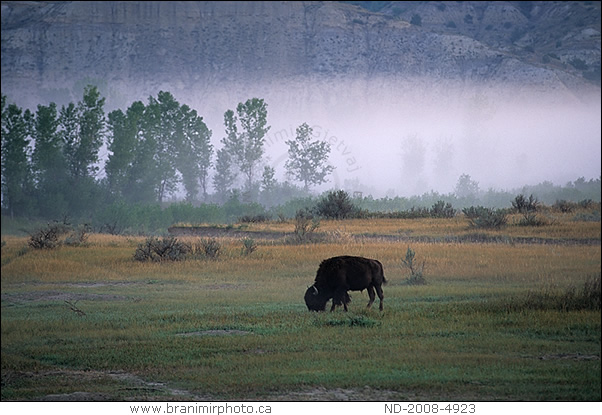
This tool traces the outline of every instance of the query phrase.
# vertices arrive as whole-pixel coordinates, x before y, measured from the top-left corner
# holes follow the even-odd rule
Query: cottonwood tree
[[[270,128],[267,124],[267,105],[263,99],[256,98],[252,98],[243,103],[239,103],[236,110],[236,114],[231,110],[226,111],[224,115],[224,121],[226,136],[221,140],[225,150],[230,157],[232,162],[244,176],[246,190],[251,191],[254,185],[256,172],[264,153],[264,138]]]
[[[85,88],[83,99],[76,106],[72,103],[61,109],[60,120],[63,130],[64,152],[71,177],[77,179],[94,176],[99,169],[96,165],[99,159],[98,154],[99,150],[103,144],[105,121],[104,108],[105,98],[101,98],[97,87],[89,85]]]
[[[105,99],[100,97],[98,90],[95,86],[89,85],[84,90],[83,99],[76,105],[72,103],[62,107],[59,115],[60,131],[62,137],[63,153],[66,162],[68,174],[68,183],[65,183],[65,189],[70,189],[64,193],[71,214],[78,215],[90,210],[97,205],[100,197],[99,189],[96,177],[99,170],[99,151],[103,144],[104,140],[105,119],[104,106]]]
[[[188,201],[198,200],[199,187],[205,196],[213,146],[210,143],[211,132],[196,111],[186,105],[182,105],[168,92],[160,91],[156,98],[151,96],[146,106],[140,101],[133,103],[125,114],[119,109],[109,113],[108,128],[109,132],[108,145],[109,154],[105,169],[107,176],[107,185],[112,194],[133,202],[161,202],[168,195],[174,192],[180,183],[185,187]]]
[[[38,105],[31,137],[36,141],[32,156],[32,167],[37,186],[38,203],[44,206],[44,214],[48,217],[57,217],[65,213],[69,209],[65,193],[68,188],[68,170],[66,161],[63,151],[64,147],[59,128],[59,121],[57,108],[55,103],[51,103],[47,106]]]
[[[335,168],[327,163],[330,151],[330,145],[326,142],[317,140],[311,141],[313,129],[304,123],[296,129],[296,138],[285,142],[289,147],[288,153],[289,157],[285,164],[288,175],[296,180],[303,182],[305,191],[309,190],[310,185],[318,185],[327,182],[326,178]]]
[[[213,148],[210,142],[211,132],[196,111],[191,109],[186,105],[181,105],[178,123],[178,169],[182,176],[182,181],[187,192],[186,199],[191,202],[198,199],[199,186],[202,191],[204,200],[207,195],[208,172],[211,165],[211,159]]]
[[[12,217],[16,214],[24,214],[29,208],[31,192],[33,188],[33,181],[28,158],[29,134],[33,116],[29,110],[24,111],[15,104],[6,105],[6,96],[2,95],[1,112],[1,144],[2,202]]]
[[[216,173],[213,178],[213,183],[217,196],[224,202],[227,198],[227,194],[231,189],[235,180],[235,176],[232,172],[230,154],[223,148],[217,151],[217,158],[215,167]]]
[[[110,193],[118,198],[130,198],[132,193],[136,191],[135,186],[136,178],[132,177],[134,172],[133,167],[136,158],[140,156],[140,143],[142,139],[142,121],[145,109],[145,105],[140,101],[136,101],[127,109],[125,113],[120,109],[115,110],[108,114],[108,120],[107,124],[108,128],[107,146],[109,153],[105,166],[106,180],[108,189]]]
[[[157,199],[160,203],[170,194],[175,191],[179,180],[176,163],[177,153],[179,145],[177,133],[177,127],[180,105],[170,92],[160,91],[157,98],[150,97],[145,111],[143,135],[150,148],[147,150],[153,150],[154,185]]]

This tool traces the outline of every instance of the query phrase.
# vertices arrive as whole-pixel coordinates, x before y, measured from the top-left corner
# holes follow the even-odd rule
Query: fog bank
[[[225,88],[183,92],[177,98],[197,109],[213,132],[213,142],[216,148],[221,148],[220,141],[224,134],[223,113],[249,98],[263,98],[268,105],[268,123],[271,127],[266,139],[266,164],[275,167],[278,180],[286,180],[284,168],[288,147],[284,141],[294,138],[296,127],[305,122],[313,128],[315,138],[331,144],[330,163],[336,167],[329,183],[315,190],[324,190],[336,187],[380,197],[387,195],[407,196],[421,194],[432,190],[442,193],[452,192],[460,175],[467,174],[479,184],[481,190],[493,189],[502,190],[548,181],[561,185],[581,177],[588,179],[600,177],[601,142],[600,89],[595,87],[578,97],[566,90],[552,91],[542,89],[456,83],[438,83],[421,80],[378,79],[369,81],[343,79],[315,82],[301,79],[297,81],[275,82],[270,85],[229,85]]]

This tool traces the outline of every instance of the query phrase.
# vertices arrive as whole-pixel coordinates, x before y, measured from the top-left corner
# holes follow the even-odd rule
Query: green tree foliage
[[[176,162],[179,139],[177,135],[177,126],[179,114],[179,104],[170,92],[160,91],[156,99],[152,95],[146,108],[143,135],[153,153],[153,163],[154,181],[153,185],[157,199],[160,203],[177,189],[178,178]]]
[[[204,200],[207,195],[207,189],[209,169],[211,166],[211,159],[213,148],[210,142],[211,132],[196,111],[191,109],[186,105],[181,105],[177,129],[179,135],[178,140],[178,169],[182,176],[182,180],[187,193],[186,200],[193,201],[198,199],[199,187],[202,192]]]
[[[63,151],[64,147],[61,135],[59,131],[59,120],[56,104],[52,103],[47,106],[38,105],[32,135],[35,142],[35,147],[32,157],[32,164],[37,186],[38,203],[44,206],[44,213],[46,217],[58,217],[67,213],[68,205],[65,196],[65,185],[68,181],[68,169]]]
[[[323,217],[335,219],[343,219],[351,217],[356,209],[351,200],[347,192],[343,190],[329,191],[316,205],[315,209],[317,214]]]
[[[118,198],[124,198],[134,190],[132,184],[133,165],[137,154],[138,154],[141,137],[141,131],[142,119],[144,115],[145,107],[141,101],[136,101],[127,109],[126,113],[119,109],[112,111],[108,116],[108,132],[107,145],[109,153],[105,167],[106,181],[109,192]]]
[[[69,176],[68,181],[65,185],[64,195],[69,208],[69,213],[77,215],[93,212],[101,199],[100,190],[97,181],[97,175],[99,171],[99,151],[104,142],[106,121],[104,111],[105,98],[101,98],[98,90],[95,86],[89,85],[84,89],[83,99],[76,105],[71,103],[61,108],[59,119],[63,141],[63,155],[65,159]]]
[[[267,124],[267,105],[263,99],[256,98],[252,98],[243,103],[239,103],[236,110],[236,114],[231,110],[226,111],[224,115],[224,121],[226,136],[221,140],[225,150],[229,155],[233,164],[238,167],[245,179],[245,187],[247,191],[252,191],[254,184],[256,171],[264,153],[264,138],[270,128]]]
[[[83,99],[77,106],[71,103],[61,111],[61,120],[64,130],[64,152],[72,179],[77,179],[90,176],[94,177],[100,168],[95,164],[99,161],[98,154],[99,150],[103,144],[105,121],[104,106],[105,98],[101,98],[97,87],[88,85],[85,89]]]
[[[218,197],[222,202],[226,200],[228,192],[231,190],[235,179],[235,175],[232,171],[230,155],[225,148],[223,148],[217,151],[216,172],[213,179],[214,188]]]
[[[11,217],[30,213],[31,193],[33,186],[33,182],[31,170],[28,160],[29,133],[33,117],[29,110],[24,111],[14,104],[6,105],[6,97],[2,95],[1,124],[2,197],[2,203],[10,213]]]
[[[310,185],[318,185],[326,182],[326,176],[334,170],[333,166],[327,164],[328,157],[330,152],[330,145],[323,141],[311,141],[313,130],[305,122],[296,129],[296,136],[295,140],[285,141],[289,148],[288,152],[289,158],[285,164],[288,175],[296,180],[303,182],[305,191],[309,190]]]
[[[108,119],[109,135],[108,142],[109,156],[105,166],[107,188],[112,195],[133,202],[160,202],[178,189],[179,184],[183,184],[188,202],[199,200],[199,188],[206,195],[209,170],[213,148],[210,142],[211,132],[196,111],[186,105],[182,105],[168,92],[161,91],[156,98],[150,96],[148,106],[139,101],[132,104],[125,114],[119,109],[110,113]]]

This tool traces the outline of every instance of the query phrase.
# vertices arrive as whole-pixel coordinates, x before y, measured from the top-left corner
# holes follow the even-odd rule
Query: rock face
[[[220,89],[222,94],[254,84],[271,85],[294,80],[301,84],[329,85],[332,79],[374,82],[382,79],[403,81],[428,78],[429,82],[480,83],[499,83],[560,91],[577,96],[586,91],[600,91],[600,2],[379,2],[379,10],[371,11],[359,6],[374,7],[370,2],[273,2],[128,1],[124,2],[24,2],[2,1],[2,92],[15,100],[33,104],[48,100],[79,99],[82,85],[91,81],[108,90],[104,94],[118,96],[125,88],[138,94],[154,94],[161,89],[182,94]],[[302,88],[295,96],[309,93]]]

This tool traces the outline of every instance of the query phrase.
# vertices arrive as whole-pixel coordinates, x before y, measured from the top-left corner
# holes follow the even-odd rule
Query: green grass
[[[2,400],[40,400],[51,394],[90,393],[100,400],[290,400],[319,398],[332,389],[345,389],[354,399],[373,399],[587,401],[601,400],[600,363],[601,326],[599,309],[557,309],[555,301],[573,287],[579,287],[600,273],[600,246],[473,244],[412,244],[417,256],[426,258],[426,286],[404,286],[407,274],[399,262],[408,246],[382,242],[308,245],[304,246],[262,245],[249,256],[241,256],[239,241],[224,241],[225,254],[217,260],[189,260],[177,263],[149,264],[132,260],[137,241],[92,239],[89,248],[62,247],[57,250],[20,252],[25,239],[9,239],[2,251]],[[384,311],[366,310],[367,293],[353,292],[349,312],[309,313],[303,302],[303,292],[312,281],[320,259],[345,252],[383,259],[386,277]],[[69,301],[86,315],[75,313],[64,301]]]

